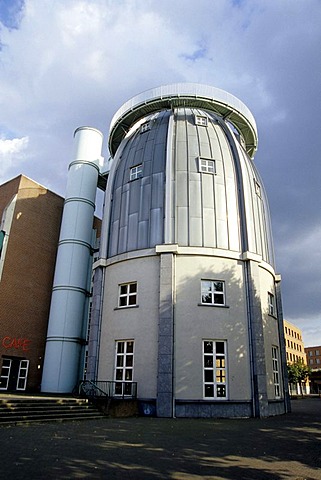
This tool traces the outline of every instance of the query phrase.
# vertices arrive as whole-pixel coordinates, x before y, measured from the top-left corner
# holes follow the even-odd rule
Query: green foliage
[[[295,384],[299,383],[301,386],[301,383],[305,382],[311,373],[311,371],[310,367],[304,364],[303,361],[298,361],[291,364],[287,364],[288,377],[289,383]]]

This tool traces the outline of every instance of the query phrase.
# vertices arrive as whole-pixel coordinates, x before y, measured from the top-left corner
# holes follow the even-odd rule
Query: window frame
[[[211,158],[203,157],[198,157],[198,168],[200,173],[207,174],[216,175],[216,164],[215,159]]]
[[[151,129],[150,121],[146,121],[148,122],[144,122],[140,127],[140,132],[141,134],[145,133]]]
[[[114,382],[113,395],[116,397],[130,397],[133,395],[134,373],[134,364],[135,342],[133,339],[124,339],[120,340],[115,340],[114,374]],[[130,344],[132,344],[132,348],[129,348]],[[123,349],[119,348],[123,344]],[[131,378],[125,378],[129,376]]]
[[[137,301],[138,290],[138,286],[137,281],[132,281],[130,282],[122,283],[118,285],[118,308],[129,308],[138,306]],[[131,291],[131,286],[133,285],[137,286],[136,287],[135,291]],[[135,303],[131,303],[131,298],[135,298]],[[126,299],[126,300],[125,304],[120,304],[122,303],[122,299]],[[122,288],[126,287],[126,292],[122,292]]]
[[[225,281],[221,280],[217,280],[201,279],[201,305],[211,306],[216,307],[226,307],[226,294]],[[210,283],[211,285],[209,290],[207,290],[207,295],[208,295],[212,298],[212,302],[203,301],[203,299],[205,295],[205,291],[204,284],[206,283]],[[223,302],[219,303],[220,302],[215,301],[215,296],[218,297],[218,296],[223,298]],[[215,288],[215,284],[222,284],[222,290],[219,290]]]
[[[273,293],[269,292],[268,293],[268,312],[270,316],[276,317],[276,310],[275,297]]]
[[[137,180],[138,178],[142,178],[143,174],[143,164],[141,163],[142,164],[138,164],[130,168],[130,172],[129,179],[131,181]]]
[[[224,401],[228,400],[228,374],[227,341],[219,339],[202,339],[202,352],[203,366],[202,370],[203,380],[203,400],[213,400]],[[224,345],[223,352],[218,352],[218,346],[221,342]],[[212,344],[212,352],[206,351],[206,344]],[[220,389],[225,395],[219,395]],[[212,392],[212,394],[207,394]]]
[[[208,125],[208,117],[204,115],[201,115],[195,114],[194,118],[195,124],[195,125],[200,126],[207,127]]]
[[[276,399],[280,399],[281,397],[280,371],[279,350],[277,346],[272,346],[272,373],[273,377],[274,393]]]

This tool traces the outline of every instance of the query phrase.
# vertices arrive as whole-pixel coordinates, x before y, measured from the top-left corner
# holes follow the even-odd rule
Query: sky
[[[152,0],[0,0],[0,185],[22,173],[62,196],[65,192],[68,165],[72,159],[74,129],[88,124],[104,133],[104,156],[108,159],[107,142],[110,120],[122,104],[136,94],[160,85],[181,82],[196,82],[221,88],[236,96],[249,107],[257,122],[259,137],[259,147],[254,160],[262,176],[269,199],[276,257],[277,272],[281,274],[284,318],[302,329],[305,346],[321,345],[321,203],[320,199],[321,159],[321,0]]]

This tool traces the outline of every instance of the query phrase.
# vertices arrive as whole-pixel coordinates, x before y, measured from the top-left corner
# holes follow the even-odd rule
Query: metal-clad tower
[[[175,84],[152,89],[129,100],[117,112],[111,122],[109,141],[112,163],[107,185],[100,254],[100,260],[96,263],[94,297],[94,326],[89,343],[90,373],[93,379],[115,381],[115,396],[130,394],[132,381],[137,382],[138,398],[142,405],[159,416],[265,416],[281,413],[287,410],[282,310],[278,276],[275,271],[269,211],[264,186],[253,162],[258,140],[255,120],[248,108],[234,96],[213,87],[195,84]]]

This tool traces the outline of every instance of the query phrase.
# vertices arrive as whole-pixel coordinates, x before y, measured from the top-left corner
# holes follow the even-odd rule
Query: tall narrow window
[[[134,357],[134,340],[123,340],[121,341],[116,341],[115,362],[115,385],[114,394],[118,396],[133,396],[133,379]]]
[[[215,280],[214,281],[206,280],[201,280],[201,303],[211,305],[218,305],[220,306],[225,305],[225,295],[224,282]]]
[[[275,316],[275,299],[273,294],[269,292],[268,293],[268,307],[269,315]]]
[[[141,178],[143,173],[142,164],[140,164],[135,166],[130,169],[130,181],[137,180],[135,179]]]
[[[1,372],[0,381],[0,390],[7,390],[9,382],[12,359],[4,358],[3,360]]]
[[[203,343],[203,372],[204,398],[209,399],[227,399],[226,359],[226,342],[221,340],[205,340]]]
[[[119,285],[119,302],[118,306],[121,307],[125,307],[136,306],[137,304],[137,282],[130,282],[132,283],[123,284]]]
[[[17,387],[16,385],[17,390],[25,390],[26,388],[28,372],[29,364],[29,360],[21,360],[20,363],[17,381]]]
[[[206,173],[215,174],[215,160],[213,159],[208,159],[199,157],[199,171],[203,173]]]
[[[279,365],[278,352],[278,348],[274,346],[272,348],[272,358],[273,378],[274,388],[275,398],[280,398],[280,380]]]

